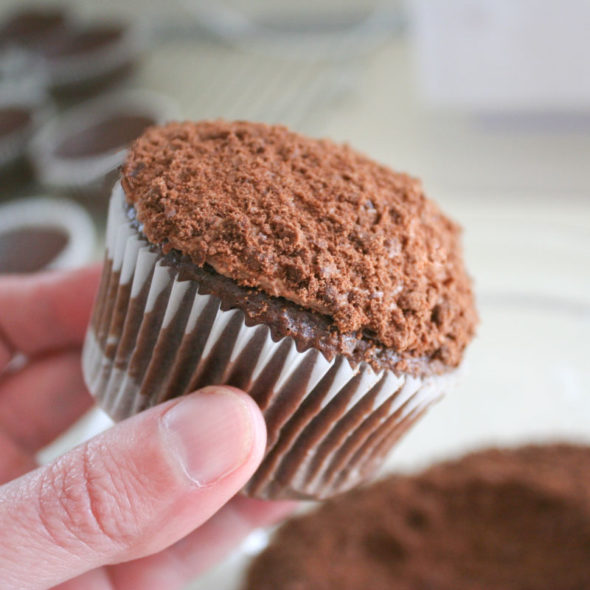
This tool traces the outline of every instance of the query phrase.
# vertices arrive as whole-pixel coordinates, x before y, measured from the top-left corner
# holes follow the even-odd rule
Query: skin
[[[0,278],[0,512],[0,568],[3,590],[44,589],[54,587],[64,590],[154,590],[182,588],[190,579],[217,561],[254,528],[270,524],[290,512],[292,503],[268,503],[236,495],[261,462],[266,440],[265,424],[256,405],[246,394],[232,388],[214,387],[159,405],[121,423],[45,466],[37,467],[35,453],[58,436],[93,404],[82,380],[79,357],[101,269],[95,267],[69,272],[56,272],[25,276],[9,275]]]

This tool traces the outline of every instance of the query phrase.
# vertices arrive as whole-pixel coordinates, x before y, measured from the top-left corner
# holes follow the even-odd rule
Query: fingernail
[[[182,468],[188,477],[199,486],[208,486],[228,475],[244,464],[251,451],[254,438],[253,414],[246,402],[230,389],[219,387],[211,387],[183,399],[162,416],[162,422],[166,438],[172,452],[180,462]]]

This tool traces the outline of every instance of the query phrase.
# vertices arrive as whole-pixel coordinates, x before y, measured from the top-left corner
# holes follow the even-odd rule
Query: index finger
[[[100,277],[100,264],[71,271],[53,271],[32,275],[7,275],[0,278],[0,362],[5,362],[9,352],[13,354],[19,352],[28,355],[32,355],[80,345],[83,340]]]

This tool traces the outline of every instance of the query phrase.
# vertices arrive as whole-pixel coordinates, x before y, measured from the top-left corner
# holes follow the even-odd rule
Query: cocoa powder
[[[462,262],[459,228],[425,197],[420,181],[374,162],[344,145],[303,137],[283,127],[251,123],[218,121],[197,123],[185,122],[150,128],[133,146],[123,169],[122,184],[148,239],[166,252],[174,250],[186,255],[200,268],[206,264],[245,287],[256,287],[272,297],[280,297],[329,318],[340,332],[369,339],[408,358],[427,357],[455,367],[473,334],[476,320],[470,282]]]
[[[252,564],[244,589],[249,590],[413,590],[579,590],[590,588],[590,448],[570,445],[526,446],[516,450],[488,450],[468,456],[458,461],[439,465],[415,477],[390,477],[367,488],[354,491],[324,504],[316,511],[290,521],[279,530],[271,544]]]

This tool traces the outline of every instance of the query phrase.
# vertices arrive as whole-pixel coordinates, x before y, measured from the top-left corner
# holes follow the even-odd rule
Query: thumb
[[[210,387],[193,394],[155,407],[117,425],[110,430],[71,451],[53,463],[0,487],[0,567],[3,589],[47,588],[98,566],[142,557],[159,551],[183,537],[205,521],[224,504],[244,485],[261,461],[266,439],[264,421],[255,403],[246,394],[228,387]]]

